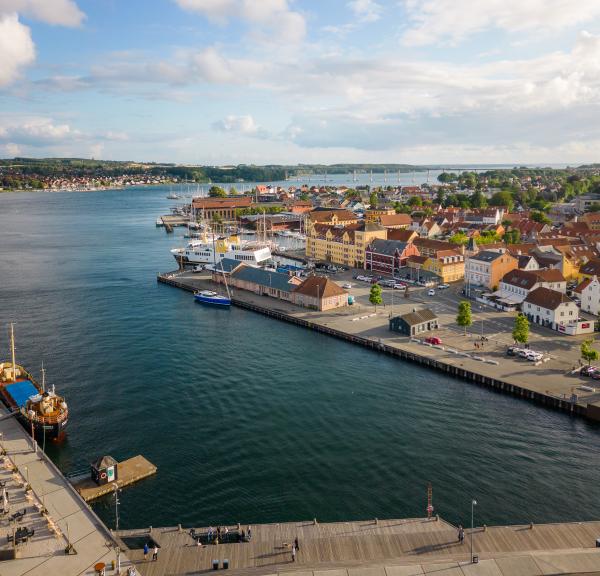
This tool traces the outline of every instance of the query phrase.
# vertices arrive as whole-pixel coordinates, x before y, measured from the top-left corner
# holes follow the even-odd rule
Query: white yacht
[[[272,255],[270,245],[258,242],[242,242],[238,236],[210,238],[206,234],[202,238],[192,240],[183,248],[170,250],[179,265],[197,265],[202,264],[213,265],[225,258],[233,259],[252,265],[258,266],[270,260]]]

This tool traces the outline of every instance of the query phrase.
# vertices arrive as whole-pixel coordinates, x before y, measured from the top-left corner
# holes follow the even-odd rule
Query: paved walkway
[[[7,553],[13,546],[7,542],[6,535],[11,534],[16,526],[26,527],[35,531],[33,538],[17,547],[17,559],[0,562],[0,576],[65,576],[92,575],[94,565],[99,562],[109,565],[116,560],[116,544],[109,531],[79,496],[50,460],[39,450],[35,452],[30,438],[21,425],[13,417],[0,421],[0,447],[7,452],[0,465],[0,480],[6,482],[9,495],[9,512],[0,522],[0,549]],[[27,515],[15,526],[9,519],[9,515],[25,509]],[[125,554],[121,554],[121,566],[126,568],[131,563]],[[65,549],[69,541],[72,545],[75,553],[65,555]],[[107,576],[116,572],[108,569]],[[25,490],[28,482],[32,490]],[[0,416],[7,412],[2,407]]]

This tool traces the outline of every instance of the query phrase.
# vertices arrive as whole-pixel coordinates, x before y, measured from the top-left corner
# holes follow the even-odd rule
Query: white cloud
[[[553,32],[588,22],[600,16],[600,2],[594,0],[499,0],[404,0],[404,7],[411,23],[402,40],[404,44],[415,46],[433,44],[440,41],[458,42],[475,33],[494,28],[514,33],[548,31]]]
[[[19,75],[21,68],[30,64],[35,60],[35,47],[31,38],[30,29],[26,26],[20,23],[16,14],[0,14],[0,87],[9,84],[15,80]]]
[[[71,26],[69,27],[79,26],[85,17],[84,13],[79,9],[76,3],[72,0],[0,0],[0,13],[21,13],[29,17],[54,25]]]
[[[348,6],[359,20],[366,22],[373,22],[380,19],[382,10],[382,6],[374,0],[351,0],[348,4]]]
[[[264,40],[272,39],[278,41],[296,44],[302,41],[306,33],[306,24],[304,16],[299,12],[290,9],[287,0],[175,0],[178,6],[185,10],[200,13],[211,20],[223,23],[232,18],[240,18],[256,28],[256,32],[260,32]]]
[[[209,19],[213,21],[223,22],[234,14],[237,6],[237,0],[175,0],[179,7],[190,12],[197,12],[202,14]]]
[[[250,136],[264,138],[268,136],[268,132],[259,126],[251,115],[243,115],[239,116],[233,115],[228,115],[227,117],[213,124],[213,129],[221,132],[225,132],[237,134],[244,136]]]

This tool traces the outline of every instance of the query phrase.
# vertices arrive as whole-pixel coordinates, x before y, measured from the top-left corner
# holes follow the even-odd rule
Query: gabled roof
[[[471,257],[471,260],[477,260],[487,262],[492,262],[505,254],[502,252],[497,252],[488,250],[484,250]]]
[[[292,277],[284,273],[280,273],[244,265],[235,270],[232,274],[232,278],[245,281],[263,286],[272,288],[287,292],[291,292],[296,285],[291,282]]]
[[[386,226],[410,225],[412,221],[412,217],[408,214],[398,213],[400,214],[388,215],[381,215],[379,218],[381,225]]]
[[[414,255],[412,255],[408,257],[407,261],[409,262],[413,262],[423,264],[430,258],[426,256]]]
[[[586,288],[592,283],[593,279],[597,279],[597,277],[596,276],[592,276],[592,277],[584,279],[574,290],[574,292],[581,294],[585,288]]]
[[[205,209],[233,208],[242,207],[249,207],[252,203],[252,198],[249,196],[236,196],[238,197],[216,198],[211,197],[207,198],[194,198],[192,201],[194,209],[200,210]]]
[[[404,242],[408,242],[419,237],[415,230],[397,229],[389,229],[387,235],[388,239],[401,241]]]
[[[221,272],[230,273],[237,268],[242,265],[242,262],[234,259],[227,258],[223,258],[218,262],[214,266],[214,270],[217,272]]]
[[[401,319],[409,325],[412,326],[416,325],[433,320],[438,318],[434,312],[427,308],[423,309],[417,310],[400,316]]]
[[[92,461],[92,466],[97,470],[104,469],[113,466],[115,466],[119,463],[111,455],[107,455],[102,457],[97,458],[93,463]]]
[[[586,263],[581,266],[579,272],[583,274],[600,276],[600,259],[592,259]]]
[[[554,310],[563,303],[572,303],[572,300],[562,293],[545,287],[539,287],[530,292],[524,301],[544,309]]]
[[[294,293],[302,294],[308,296],[321,299],[336,296],[346,295],[348,291],[346,291],[333,281],[326,277],[313,275],[309,277],[300,285],[294,288]]]
[[[534,271],[527,271],[516,269],[505,274],[501,280],[502,283],[529,290],[539,281]]]
[[[555,268],[547,268],[534,271],[533,272],[541,281],[546,282],[565,282],[565,278],[560,270]]]
[[[354,213],[344,209],[334,210],[329,209],[325,210],[320,209],[316,209],[309,212],[310,221],[317,222],[327,222],[331,221],[332,217],[335,215],[338,221],[356,221],[357,217]]]
[[[390,256],[394,256],[397,250],[401,254],[405,249],[408,244],[407,242],[402,242],[395,240],[375,239],[371,241],[370,246],[372,252],[380,254],[384,254]]]

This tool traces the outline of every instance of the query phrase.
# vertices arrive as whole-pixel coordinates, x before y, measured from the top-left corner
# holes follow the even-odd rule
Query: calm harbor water
[[[204,525],[231,522],[253,523],[318,518],[324,521],[379,517],[408,517],[425,515],[427,481],[432,481],[435,510],[450,520],[467,524],[472,496],[478,500],[476,521],[487,524],[595,519],[600,513],[600,429],[596,426],[344,343],[242,310],[212,310],[194,304],[191,295],[156,283],[156,272],[175,268],[169,249],[183,242],[180,231],[169,237],[153,221],[172,204],[161,188],[85,193],[0,193],[0,323],[16,322],[18,360],[37,373],[43,359],[49,382],[67,396],[72,414],[68,440],[61,447],[46,447],[61,469],[67,473],[86,468],[90,460],[106,452],[120,459],[142,453],[159,467],[159,474],[121,493],[121,526]],[[114,523],[111,497],[94,506],[111,527]],[[9,354],[5,329],[0,334],[1,356]]]

